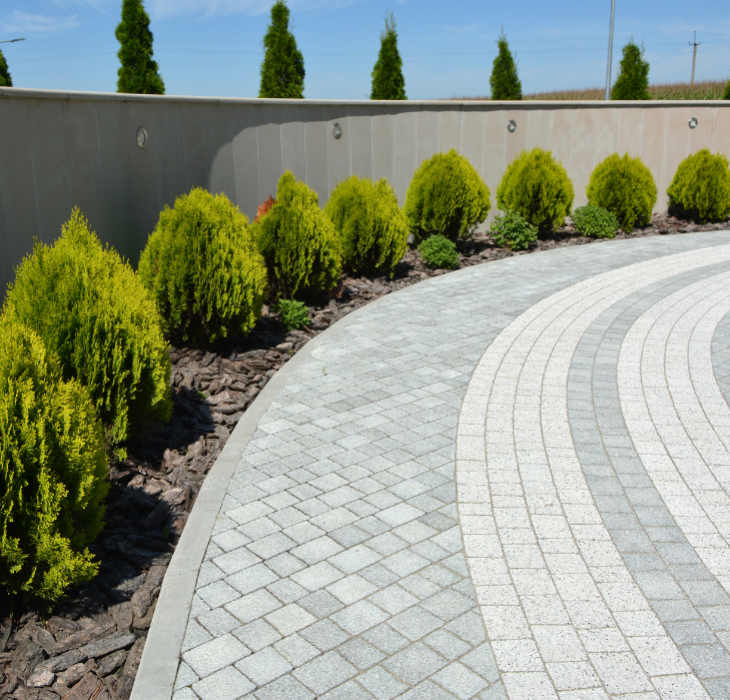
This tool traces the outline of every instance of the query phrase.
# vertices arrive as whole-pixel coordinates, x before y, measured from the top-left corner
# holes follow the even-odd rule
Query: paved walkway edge
[[[260,420],[295,371],[327,338],[345,328],[365,309],[370,309],[381,300],[401,290],[397,290],[356,309],[313,338],[303,347],[273,376],[243,415],[204,481],[165,576],[146,642],[130,700],[168,700],[172,697],[184,637],[198,574],[229,482]]]

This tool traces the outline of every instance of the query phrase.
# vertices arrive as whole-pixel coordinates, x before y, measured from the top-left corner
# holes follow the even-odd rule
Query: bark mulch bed
[[[397,267],[393,279],[342,277],[339,288],[311,310],[312,324],[304,331],[286,331],[268,309],[248,338],[206,351],[186,348],[171,348],[174,413],[169,425],[154,427],[146,438],[130,446],[128,459],[110,465],[106,528],[92,548],[101,565],[98,578],[72,591],[50,619],[31,609],[17,619],[0,621],[0,700],[128,700],[164,575],[201,485],[239,419],[273,374],[314,336],[351,311],[379,297],[445,271],[426,268],[416,250],[409,250]],[[461,268],[520,254],[496,246],[488,234],[479,234],[458,244]],[[655,216],[651,225],[630,234],[619,232],[618,239],[728,228],[728,223],[701,226],[666,215]],[[576,234],[572,226],[565,226],[527,252],[598,242]]]

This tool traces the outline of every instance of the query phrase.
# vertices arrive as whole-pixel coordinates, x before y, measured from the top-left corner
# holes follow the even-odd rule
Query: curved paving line
[[[629,328],[645,311],[670,294],[715,273],[730,269],[730,265],[726,264],[672,278],[629,296],[602,314],[584,335],[573,358],[568,385],[568,409],[574,443],[587,481],[604,522],[627,567],[671,637],[713,698],[727,698],[730,694],[730,658],[721,641],[727,643],[730,620],[730,602],[677,526],[648,475],[635,451],[621,412],[616,375],[620,346]]]
[[[309,343],[273,378],[239,424],[204,485],[165,579],[135,686],[133,700],[170,699],[177,674],[176,698],[237,698],[248,692],[255,698],[408,698],[505,698],[465,565],[454,500],[454,429],[469,378],[485,347],[515,318],[541,299],[580,280],[633,262],[729,242],[727,231],[693,236],[612,242],[513,258],[457,272],[405,289],[358,310]],[[460,515],[464,532],[474,520],[466,508]],[[187,660],[178,666],[181,649]]]
[[[479,536],[465,536],[466,552],[488,632],[510,698],[556,698],[559,693],[602,688],[611,696],[656,690],[664,697],[704,698],[708,697],[632,580],[603,525],[579,466],[568,423],[566,380],[573,352],[593,320],[621,299],[655,282],[689,270],[708,267],[712,260],[727,260],[730,254],[727,246],[714,249],[711,260],[703,251],[637,264],[581,282],[540,302],[509,325],[488,348],[472,377],[460,416],[457,447],[457,477],[460,507],[480,508]]]

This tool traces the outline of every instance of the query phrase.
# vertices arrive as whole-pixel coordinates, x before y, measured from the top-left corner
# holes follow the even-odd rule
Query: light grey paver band
[[[574,356],[568,386],[568,409],[573,437],[582,468],[600,513],[623,560],[657,615],[689,664],[714,699],[727,698],[730,694],[730,656],[719,640],[727,643],[730,618],[730,602],[722,590],[711,590],[717,584],[676,524],[649,477],[634,448],[623,419],[619,402],[616,370],[621,343],[632,324],[644,311],[670,294],[706,277],[710,270],[702,270],[674,277],[632,295],[602,314],[583,336]],[[729,269],[725,263],[711,268],[716,273]]]
[[[457,422],[469,381],[484,351],[510,323],[545,298],[578,282],[633,263],[678,253],[730,243],[729,232],[615,242],[517,257],[436,278],[386,297],[335,326],[289,364],[276,385],[270,383],[270,405],[259,405],[262,415],[250,440],[239,443],[232,476],[223,493],[207,553],[178,551],[181,561],[203,561],[199,572],[180,567],[181,591],[195,592],[191,602],[180,601],[187,628],[174,693],[175,699],[304,698],[506,699],[510,670],[499,670],[494,657],[536,659],[499,634],[486,636],[478,598],[485,583],[499,596],[495,579],[469,575],[463,543],[489,559],[488,544],[479,550],[484,520],[478,505],[484,492],[476,481],[470,487],[470,501],[457,510],[454,465]],[[588,660],[549,659],[549,690],[564,700],[605,698],[605,684],[576,686],[603,664],[598,677],[636,672],[626,657],[596,650]],[[679,683],[694,678],[672,641],[660,624],[663,647],[635,649],[630,653],[664,663],[662,698],[683,690]],[[573,351],[550,364],[546,387],[562,385],[563,398],[546,392],[551,412],[565,407],[565,423],[550,422],[548,435],[570,440],[566,386]],[[145,653],[149,669],[164,670],[164,658],[155,667],[155,631],[179,625],[175,615],[176,591],[168,586],[167,604],[161,599]],[[541,608],[537,590],[532,601],[546,620],[531,625],[536,634],[565,633],[544,642],[562,650],[570,648],[569,629],[553,630],[552,606]],[[173,687],[149,685],[149,673],[135,684],[135,698],[170,698]],[[525,683],[509,697],[538,697],[533,684],[540,672],[525,671]],[[614,546],[616,564],[602,569],[630,583],[631,575]],[[552,565],[571,567],[570,552],[545,550]],[[652,612],[638,587],[614,589],[616,600],[637,595]],[[606,528],[593,554],[599,558],[613,542]],[[516,542],[509,556],[529,562],[530,550]],[[546,512],[545,527],[554,506],[544,494],[534,494]],[[538,377],[528,363],[520,376],[527,385]],[[583,333],[574,328],[568,333],[570,347],[576,347]],[[527,456],[536,475],[544,466],[532,451]],[[181,650],[172,638],[166,660]],[[189,540],[197,545],[208,536],[202,530]],[[519,404],[528,421],[534,403]],[[504,481],[503,506],[513,497]],[[544,538],[559,547],[559,536]],[[638,663],[640,674],[654,678]]]

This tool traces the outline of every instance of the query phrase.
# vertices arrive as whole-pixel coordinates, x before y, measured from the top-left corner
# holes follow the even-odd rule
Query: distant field
[[[727,85],[727,80],[695,82],[694,87],[687,83],[671,83],[651,85],[649,91],[653,100],[713,100],[720,99]],[[523,95],[523,99],[530,100],[579,101],[603,100],[605,95],[605,88],[589,88],[581,90],[561,90],[548,92],[532,93]],[[489,100],[487,96],[470,97],[469,96],[450,98],[456,100]]]

